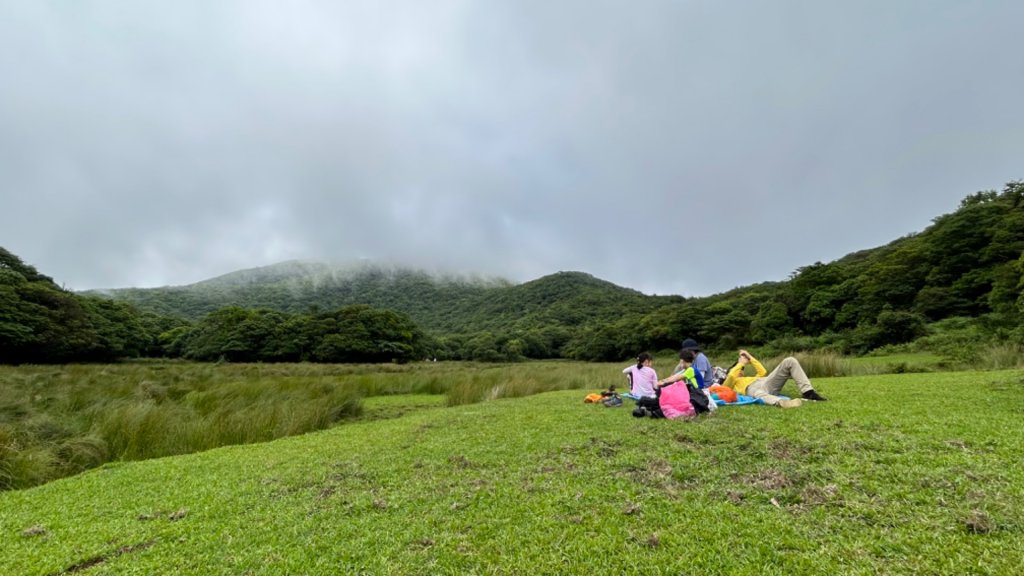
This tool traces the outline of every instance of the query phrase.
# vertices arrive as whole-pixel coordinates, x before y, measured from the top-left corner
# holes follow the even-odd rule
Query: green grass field
[[[0,574],[91,574],[1019,574],[1024,561],[1024,426],[1024,371],[931,373],[815,379],[815,386],[831,400],[788,410],[756,406],[726,408],[693,422],[633,419],[627,410],[582,404],[582,395],[600,380],[589,373],[571,389],[469,404],[452,402],[450,390],[365,398],[360,416],[327,430],[268,442],[136,462],[118,462],[37,487],[0,493]],[[477,385],[492,396],[516,367],[500,367],[494,379],[477,375]]]
[[[38,366],[0,366],[0,490],[30,487],[114,461],[137,460],[190,453],[227,445],[253,443],[320,430],[348,422],[394,416],[419,407],[418,395],[443,395],[443,404],[456,405],[483,401],[622,381],[618,366],[554,361],[516,364],[431,363],[399,365],[235,364],[206,364],[179,362],[148,362],[101,365]]]

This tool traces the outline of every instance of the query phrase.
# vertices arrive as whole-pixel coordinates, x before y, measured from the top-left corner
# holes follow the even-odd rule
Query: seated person
[[[630,384],[630,389],[631,395],[638,398],[643,397],[656,397],[655,387],[658,379],[656,372],[652,367],[652,356],[645,352],[638,355],[637,360],[637,364],[629,366],[623,370]]]
[[[701,388],[711,385],[714,381],[714,369],[710,361],[702,351],[697,343],[694,339],[688,338],[682,342],[681,350],[690,350],[694,352],[695,356],[693,363],[694,370],[700,373],[703,384]],[[680,372],[684,369],[681,362],[676,368],[674,373]]]

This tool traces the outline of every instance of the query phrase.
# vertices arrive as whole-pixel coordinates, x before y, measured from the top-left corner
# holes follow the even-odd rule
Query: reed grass
[[[361,415],[363,398],[412,395],[443,396],[448,406],[524,396],[546,391],[593,387],[597,389],[620,383],[619,368],[609,369],[608,365],[553,361],[514,364],[426,363],[411,365],[232,364],[200,364],[181,362],[141,362],[128,364],[0,367],[0,489],[23,488],[86,470],[111,461],[136,460],[189,453],[227,445],[253,443],[320,430]],[[383,411],[375,411],[375,417],[388,417]]]
[[[998,370],[1005,369],[1024,368],[1024,347],[1014,344],[998,344],[987,346],[976,353],[975,369],[988,370]]]
[[[836,353],[829,352],[817,353],[799,352],[791,355],[796,358],[809,378],[817,378],[834,377],[854,375],[854,371],[846,358]],[[774,369],[786,356],[771,359],[769,370]]]
[[[206,364],[148,361],[128,364],[0,367],[0,490],[32,486],[118,460],[134,460],[189,453],[226,445],[254,443],[323,429],[362,415],[364,398],[412,395],[441,396],[448,407],[563,390],[598,391],[614,385],[624,392],[627,384],[620,371],[629,361],[613,364],[549,361],[504,364],[458,363],[423,363],[400,365],[253,364]],[[794,354],[811,378],[878,375],[883,373],[929,371],[949,368],[936,356],[906,354],[890,357],[852,359],[828,352]],[[1014,345],[999,345],[981,349],[976,360],[951,366],[973,370],[1024,367],[1024,351]],[[669,375],[678,358],[663,354],[654,360],[659,375]],[[771,371],[785,356],[762,360]],[[376,409],[371,417],[388,418],[388,410]],[[728,366],[721,355],[711,362]]]
[[[123,365],[46,367],[33,366],[0,367],[0,489],[23,488],[86,470],[114,460],[134,460],[188,453],[225,445],[258,442],[323,429],[345,419],[358,417],[362,412],[361,400],[364,396],[437,388],[439,379],[417,385],[402,378],[409,370],[385,369],[373,374],[368,367],[336,367],[229,365],[149,362]]]

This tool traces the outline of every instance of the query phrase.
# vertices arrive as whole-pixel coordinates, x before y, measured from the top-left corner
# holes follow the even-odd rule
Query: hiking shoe
[[[634,417],[641,418],[645,417],[649,414],[646,408],[638,406],[633,410],[632,414]]]
[[[807,400],[816,401],[827,401],[826,398],[818,394],[815,390],[812,389],[807,391],[802,394],[802,398]]]
[[[799,399],[789,399],[787,400],[783,400],[779,401],[778,406],[782,408],[793,408],[801,406],[803,400]]]

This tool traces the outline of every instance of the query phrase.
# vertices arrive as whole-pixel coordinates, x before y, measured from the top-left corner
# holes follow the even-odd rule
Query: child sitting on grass
[[[627,377],[630,383],[630,389],[631,395],[635,398],[650,397],[656,397],[655,387],[658,379],[656,372],[652,367],[652,357],[649,353],[643,352],[637,356],[637,362],[635,366],[632,365],[627,367],[622,371]]]

